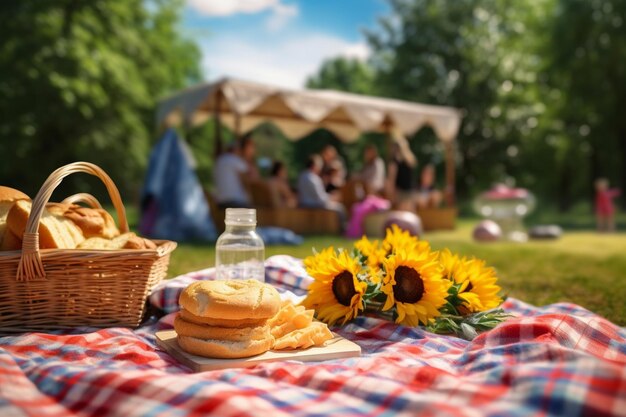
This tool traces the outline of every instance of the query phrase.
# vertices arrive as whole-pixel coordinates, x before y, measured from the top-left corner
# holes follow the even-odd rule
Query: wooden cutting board
[[[360,346],[336,334],[334,338],[326,342],[324,346],[297,350],[268,351],[260,355],[247,358],[235,359],[215,359],[202,357],[190,354],[182,350],[178,344],[174,330],[156,332],[156,341],[160,347],[195,372],[232,368],[250,367],[260,363],[291,360],[300,361],[318,361],[361,356]]]

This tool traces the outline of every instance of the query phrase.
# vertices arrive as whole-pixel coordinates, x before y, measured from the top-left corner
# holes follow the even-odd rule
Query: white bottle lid
[[[256,209],[240,208],[227,208],[225,211],[225,225],[256,226],[257,221],[256,218]]]

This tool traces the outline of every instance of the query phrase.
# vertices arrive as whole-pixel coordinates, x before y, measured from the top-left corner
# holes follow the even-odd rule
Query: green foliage
[[[584,161],[588,167],[587,173],[589,182],[600,176],[620,180],[622,188],[626,187],[626,119],[620,114],[626,103],[626,8],[626,2],[609,0],[559,0],[553,10],[551,32],[547,40],[548,72],[551,84],[564,94],[558,110],[564,131],[568,133],[571,142],[564,152],[575,161]],[[571,175],[576,179],[579,164],[572,164]]]
[[[15,186],[33,195],[49,173],[60,165],[77,160],[86,160],[101,165],[114,179],[126,196],[136,191],[144,172],[154,131],[154,106],[158,97],[199,79],[199,52],[195,45],[178,35],[181,1],[101,0],[86,2],[71,0],[22,0],[18,2],[3,2],[0,6],[0,96],[0,153],[16,158],[4,158],[0,170],[0,182]],[[104,189],[94,181],[80,177],[71,179],[68,192]]]
[[[338,57],[324,61],[317,73],[308,79],[306,84],[308,88],[317,88],[332,89],[357,93],[360,94],[372,94],[375,90],[375,73],[364,61],[354,58]]]
[[[522,60],[510,55],[509,46],[525,35],[519,19],[528,6],[518,2],[514,7],[507,7],[508,3],[496,0],[471,0],[462,2],[449,0],[390,0],[392,15],[382,20],[379,29],[368,31],[368,39],[374,52],[372,62],[377,72],[377,83],[383,93],[406,100],[453,106],[464,110],[463,125],[458,138],[459,163],[458,168],[462,175],[458,176],[460,194],[468,196],[471,189],[483,188],[495,180],[506,180],[511,173],[513,162],[507,155],[507,150],[517,146],[519,126],[530,116],[509,93],[515,88],[524,89],[524,84],[514,82],[513,77],[522,78],[523,67],[516,66]]]
[[[365,69],[363,63],[351,67],[345,59],[327,61],[309,81],[309,86],[389,96],[412,101],[454,106],[464,110],[464,118],[458,141],[458,190],[462,197],[469,198],[498,180],[529,188],[544,201],[557,202],[561,209],[569,209],[576,201],[590,200],[592,181],[599,176],[606,176],[626,188],[626,120],[619,111],[626,105],[626,31],[626,3],[612,0],[541,0],[512,2],[508,0],[388,0],[392,12],[365,33],[373,53]],[[422,129],[411,141],[412,148],[422,162],[440,162],[441,148],[430,129]],[[357,82],[346,82],[352,72]]]

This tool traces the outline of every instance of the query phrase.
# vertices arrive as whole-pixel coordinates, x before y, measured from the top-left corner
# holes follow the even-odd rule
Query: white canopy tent
[[[453,143],[460,127],[461,113],[455,108],[422,104],[392,99],[366,96],[330,90],[288,89],[258,83],[227,78],[214,83],[201,84],[178,92],[162,100],[157,108],[157,125],[162,128],[180,125],[192,127],[203,123],[213,116],[216,121],[216,151],[221,151],[220,124],[226,125],[239,136],[266,122],[272,122],[289,140],[297,140],[319,128],[326,128],[343,141],[347,143],[356,141],[362,132],[394,133],[398,136],[405,137],[413,134],[425,126],[430,126],[438,138],[446,145],[446,174],[449,194],[453,192],[454,172]]]

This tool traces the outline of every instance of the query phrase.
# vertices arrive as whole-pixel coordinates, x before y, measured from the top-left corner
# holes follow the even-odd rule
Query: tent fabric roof
[[[271,86],[259,83],[227,78],[214,83],[202,84],[180,91],[162,100],[159,104],[157,112],[157,126],[168,127],[183,123],[188,126],[200,125],[215,114],[218,106],[221,122],[233,129],[238,128],[240,133],[247,132],[263,122],[270,121],[275,125],[291,140],[296,140],[321,127],[328,129],[345,142],[354,142],[362,132],[384,132],[390,128],[395,129],[405,135],[411,135],[424,126],[431,126],[439,139],[448,143],[454,140],[460,127],[461,113],[456,108],[422,104],[392,99],[360,95],[330,90],[316,90],[308,89],[296,90]]]

